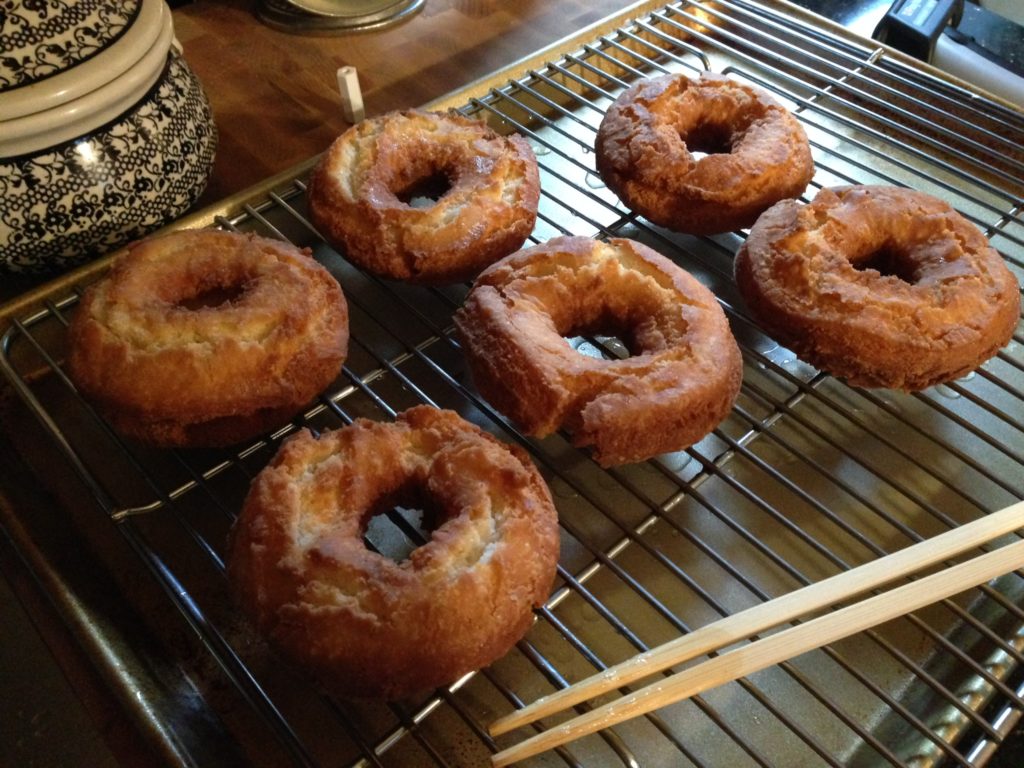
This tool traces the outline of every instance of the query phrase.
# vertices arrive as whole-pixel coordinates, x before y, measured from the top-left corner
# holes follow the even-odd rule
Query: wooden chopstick
[[[499,752],[491,758],[494,766],[504,766],[617,723],[689,697],[907,613],[1024,566],[1024,540],[977,557],[876,596],[738,648],[666,678]],[[998,512],[839,575],[722,620],[594,676],[495,723],[500,732],[561,709],[605,691],[682,662],[677,657],[688,659],[705,651],[725,647],[785,621],[824,606],[841,602],[874,586],[914,572],[1024,526],[1024,501]],[[697,643],[683,642],[701,633]]]
[[[751,637],[767,629],[828,606],[833,605],[981,545],[1024,526],[1024,501],[901,550],[727,617],[593,675],[569,687],[539,699],[533,703],[493,722],[488,730],[495,736],[563,710],[581,702],[715,650]]]

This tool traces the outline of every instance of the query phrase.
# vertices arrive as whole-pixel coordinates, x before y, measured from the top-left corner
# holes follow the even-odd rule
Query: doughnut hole
[[[582,335],[569,335],[564,337],[569,346],[579,354],[597,359],[618,360],[629,358],[635,354],[625,342],[616,334],[609,335],[605,334],[594,334],[589,338]]]
[[[684,311],[680,313],[677,289],[665,275],[632,254],[629,249],[602,243],[592,245],[597,256],[592,263],[581,265],[576,262],[578,257],[569,251],[530,271],[530,280],[521,283],[519,290],[530,299],[523,307],[533,306],[541,311],[520,313],[525,335],[535,340],[552,332],[583,357],[612,364],[629,360],[630,364],[643,365],[646,357],[685,342],[689,330]]]
[[[459,174],[456,159],[445,152],[432,151],[428,148],[421,148],[413,158],[393,169],[393,174],[387,183],[388,188],[401,203],[412,208],[430,208],[450,192]]]
[[[371,506],[362,523],[362,534],[370,549],[398,564],[406,562],[414,551],[428,542],[436,529],[447,517],[442,506],[426,490],[420,482],[410,481],[396,493],[380,499]]]
[[[695,105],[680,118],[678,112],[673,118],[674,126],[692,158],[696,161],[708,156],[728,155],[734,152],[746,131],[757,121],[764,117],[764,110],[741,100],[720,96],[714,99]]]
[[[681,340],[686,335],[687,325],[681,313],[672,310],[676,305],[675,295],[639,272],[628,268],[615,272],[613,279],[602,280],[599,288],[594,288],[585,273],[570,294],[577,300],[550,302],[546,305],[557,331],[573,349],[585,356],[614,361],[654,354]]]
[[[175,302],[175,306],[190,311],[194,311],[202,309],[213,309],[237,302],[248,291],[248,285],[239,283],[233,283],[228,285],[215,285],[206,287],[192,295],[182,297]]]
[[[853,267],[860,272],[875,271],[882,277],[893,277],[903,282],[913,285],[920,280],[920,263],[914,256],[912,250],[904,247],[899,247],[892,243],[885,243],[880,248],[871,249],[864,253],[851,256],[849,261]]]
[[[621,316],[610,311],[605,306],[597,321],[587,325],[575,324],[567,331],[561,334],[566,341],[577,353],[589,357],[608,360],[621,360],[642,355],[646,351],[642,338],[640,319]]]
[[[681,138],[686,145],[688,150],[696,161],[707,155],[728,154],[732,151],[734,139],[734,130],[727,124],[709,121],[701,121],[689,129],[680,133]]]
[[[159,298],[176,308],[188,311],[212,310],[241,301],[254,285],[257,277],[255,270],[247,266],[244,259],[236,259],[229,263],[220,265],[218,269],[211,264],[199,264],[197,268],[164,274],[153,284],[158,285]]]
[[[419,179],[414,180],[410,185],[404,188],[395,190],[395,195],[399,201],[411,208],[428,208],[434,205],[448,193],[452,187],[452,182],[448,172],[441,170],[436,170]]]
[[[350,487],[342,493],[334,477],[311,484],[307,503],[325,510],[326,515],[309,517],[302,536],[306,541],[322,540],[328,552],[339,530],[363,545],[367,552],[391,562],[384,570],[397,568],[418,574],[429,581],[443,563],[469,568],[477,563],[500,529],[508,512],[499,493],[489,489],[484,477],[494,471],[493,460],[471,458],[474,450],[450,436],[447,440],[435,433],[413,431],[405,444],[395,443],[382,446],[375,461],[364,468],[358,493]],[[403,450],[415,459],[403,460],[397,451]],[[356,462],[356,454],[346,460]]]

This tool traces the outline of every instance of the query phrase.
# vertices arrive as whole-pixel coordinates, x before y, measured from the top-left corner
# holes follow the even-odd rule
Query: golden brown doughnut
[[[378,275],[422,283],[441,283],[467,279],[487,265],[520,247],[534,227],[539,196],[539,178],[536,159],[527,141],[519,136],[501,137],[484,124],[453,113],[442,114],[411,110],[370,118],[350,128],[333,143],[312,172],[307,193],[312,221],[327,240],[355,263]],[[412,207],[408,201],[423,185],[447,191],[428,207]]]
[[[120,433],[161,446],[202,446],[225,445],[244,440],[287,421],[337,376],[347,353],[348,318],[346,301],[336,280],[305,251],[280,241],[210,229],[182,231],[137,243],[116,262],[106,277],[87,290],[72,319],[69,330],[68,372],[76,386]]]
[[[779,200],[801,195],[815,172],[806,134],[793,115],[764,91],[711,72],[705,72],[695,79],[678,73],[641,81],[622,93],[604,116],[596,137],[596,165],[602,179],[627,207],[657,224],[685,233],[710,234],[743,228],[752,224],[760,213]],[[692,152],[708,153],[697,160]]]
[[[782,201],[760,217],[735,259],[737,284],[750,310],[766,331],[804,360],[858,386],[917,390],[964,375],[996,353],[1010,338],[1020,316],[1019,285],[996,250],[991,247],[982,233],[943,201],[918,191],[886,186],[851,186],[822,189],[810,204]]]
[[[284,443],[270,465],[255,478],[229,541],[227,574],[243,609],[281,652],[313,672],[332,692],[347,697],[396,699],[445,684],[504,655],[532,624],[532,609],[549,597],[559,550],[557,517],[547,486],[524,452],[500,442],[454,413],[423,406],[408,410],[388,424],[359,419],[350,426],[316,437],[304,430]],[[438,523],[429,540],[400,563],[368,549],[361,538],[371,517],[398,504],[431,512]]]
[[[564,237],[512,254],[481,273],[454,320],[477,388],[488,401],[530,435],[544,436],[563,426],[571,432],[576,445],[593,445],[596,459],[604,466],[642,460],[657,454],[687,448],[714,428],[728,413],[741,385],[742,362],[724,314],[712,293],[686,271],[644,245],[624,238],[604,243],[581,237]],[[577,353],[563,337],[583,333],[611,333],[621,338],[634,356],[623,359],[598,359]]]

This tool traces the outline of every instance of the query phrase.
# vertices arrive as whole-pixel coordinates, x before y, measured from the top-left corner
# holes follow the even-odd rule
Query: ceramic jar
[[[171,12],[163,0],[13,0],[0,14],[0,270],[40,273],[64,271],[156,229],[187,210],[201,194],[212,168],[217,133],[202,86],[174,45]]]

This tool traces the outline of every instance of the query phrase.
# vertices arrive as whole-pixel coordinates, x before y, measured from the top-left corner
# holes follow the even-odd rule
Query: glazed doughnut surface
[[[305,252],[287,243],[249,235],[208,229],[186,230],[146,240],[131,247],[104,278],[86,291],[69,327],[68,370],[76,386],[122,434],[162,446],[224,445],[244,440],[287,421],[336,377],[346,356],[348,340],[348,307],[339,285],[329,273]]]
[[[312,172],[307,193],[313,222],[326,239],[353,262],[381,276],[421,283],[445,283],[469,278],[487,265],[520,247],[534,227],[540,190],[537,163],[530,145],[520,136],[501,137],[483,123],[452,113],[442,114],[411,110],[370,118],[350,128],[335,141]],[[434,203],[424,207],[410,205],[417,189],[425,185],[443,193]]]
[[[739,390],[743,370],[740,354],[723,312],[712,293],[688,273],[645,245],[623,238],[604,243],[581,237],[564,237],[515,253],[482,272],[454,319],[477,388],[486,399],[530,435],[544,436],[563,426],[570,431],[576,445],[593,446],[596,459],[605,466],[642,460],[660,453],[682,449],[701,439],[726,416]],[[584,333],[611,333],[623,340],[633,355],[623,359],[598,359],[575,352],[564,337]]]
[[[760,213],[779,200],[800,196],[815,172],[805,131],[791,113],[766,92],[715,73],[705,72],[694,79],[678,73],[645,80],[625,90],[608,110],[599,128],[595,144],[597,168],[606,185],[631,209],[655,223],[677,231],[696,234],[719,233],[750,226]],[[697,159],[695,152],[708,153]]]
[[[255,479],[229,541],[229,579],[245,612],[282,652],[310,670],[336,694],[348,697],[400,698],[445,684],[504,655],[532,624],[532,610],[549,596],[558,556],[558,523],[547,487],[525,453],[495,439],[454,413],[421,406],[401,413],[392,424],[359,419],[350,426],[315,437],[305,429],[285,442],[271,463]],[[397,505],[419,506],[434,513],[438,524],[428,541],[399,563],[367,548],[361,536],[373,514]]]
[[[737,283],[751,312],[768,333],[810,363],[859,386],[917,390],[965,375],[997,352],[1010,339],[1020,317],[1019,284],[980,231],[943,201],[914,190],[880,186],[824,187],[809,205],[786,200],[773,207],[758,220],[735,260]]]

